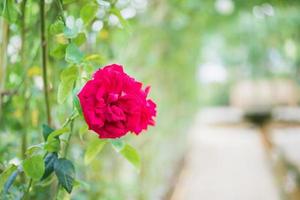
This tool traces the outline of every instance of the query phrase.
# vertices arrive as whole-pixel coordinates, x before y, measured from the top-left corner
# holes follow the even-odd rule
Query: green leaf
[[[28,158],[24,160],[23,165],[23,169],[26,175],[30,177],[35,180],[39,180],[43,175],[45,170],[45,164],[44,166],[43,156],[41,155],[33,155],[33,156]]]
[[[4,0],[3,6],[3,10],[1,14],[3,15],[3,17],[7,19],[10,23],[18,21],[17,20],[19,11],[18,11],[16,3],[15,4],[14,0]]]
[[[57,59],[61,59],[64,58],[67,46],[68,45],[60,44],[56,46],[50,53],[51,56]]]
[[[69,67],[65,69],[61,72],[60,77],[61,81],[69,81],[70,79],[72,80],[76,80],[76,79],[78,75],[78,68],[76,66],[73,66]]]
[[[53,24],[50,25],[50,33],[53,35],[61,33],[64,31],[64,23],[60,20],[55,21]]]
[[[77,0],[63,0],[63,4],[68,4],[73,3]]]
[[[81,140],[83,140],[83,136],[88,132],[88,125],[84,123],[80,128],[79,131],[79,136]]]
[[[73,102],[75,107],[80,115],[83,116],[82,109],[80,104],[79,99],[76,92],[75,94],[74,92],[73,98]]]
[[[6,193],[7,193],[9,189],[12,185],[16,179],[19,173],[19,170],[17,170],[13,172],[8,178],[5,184],[3,189],[5,194]]]
[[[77,27],[75,27],[72,29],[71,29],[67,27],[65,27],[63,32],[65,37],[71,39],[72,39],[76,38],[78,34],[78,31]]]
[[[43,153],[43,148],[44,144],[42,142],[41,144],[33,145],[27,148],[26,152],[24,153],[28,156],[31,156],[35,154],[39,154]]]
[[[65,127],[64,128],[58,129],[52,132],[48,137],[47,142],[53,140],[57,138],[55,137],[58,137],[63,134],[69,131],[69,128]]]
[[[98,54],[91,54],[93,55],[89,55],[84,58],[85,61],[89,61],[94,62],[98,64],[103,64],[105,62],[105,58],[102,56]]]
[[[93,139],[90,144],[89,144],[85,153],[84,159],[84,163],[87,165],[93,160],[94,160],[97,155],[98,154],[100,153],[104,146],[105,146],[106,142],[107,141],[103,140],[96,138],[98,139]]]
[[[75,170],[74,166],[71,161],[68,160],[63,158],[59,158],[54,164],[54,170],[59,182],[68,193],[71,193],[73,186],[75,175]]]
[[[121,140],[123,139],[114,139],[110,140],[110,142],[115,150],[118,152],[119,152],[125,147],[125,143]]]
[[[86,35],[83,33],[79,33],[75,39],[73,40],[74,42],[77,46],[81,46],[85,41],[86,43]]]
[[[76,63],[77,64],[81,62],[83,60],[84,56],[84,55],[74,43],[71,43],[67,46],[66,51],[65,60],[68,62],[72,63]]]
[[[110,11],[110,12],[116,16],[119,20],[121,24],[126,31],[130,33],[131,32],[129,24],[126,20],[126,18],[125,20],[119,10],[115,8],[111,8]]]
[[[59,104],[60,104],[64,103],[67,98],[72,90],[73,88],[73,87],[75,80],[71,80],[69,81],[61,81],[58,87],[58,91],[57,98]]]
[[[4,187],[6,184],[9,177],[17,170],[17,166],[13,165],[10,165],[7,169],[0,174],[0,193],[4,188]]]
[[[54,129],[45,124],[43,124],[42,127],[44,140],[47,141],[47,139],[50,134],[51,133],[55,130]]]
[[[53,138],[55,139],[52,139],[46,142],[44,149],[48,152],[58,152],[60,149],[60,140],[57,138]]]
[[[70,94],[73,89],[73,87],[78,75],[78,68],[75,66],[71,66],[62,71],[61,76],[61,81],[58,87],[58,91],[57,96],[58,103],[62,104],[67,98]]]
[[[122,139],[112,139],[114,140],[110,140],[110,142],[115,150],[119,153],[132,164],[135,168],[139,170],[140,166],[140,157],[137,151],[131,146],[123,142]]]
[[[135,168],[139,170],[140,169],[141,161],[140,157],[137,151],[131,146],[127,144],[126,144],[124,148],[122,148],[121,152],[120,150],[120,154],[132,164]]]
[[[95,17],[98,9],[98,6],[97,5],[93,3],[88,3],[90,4],[86,4],[80,11],[80,16],[83,20],[85,24],[89,24]]]
[[[42,180],[48,177],[54,170],[54,164],[57,160],[58,158],[57,153],[50,153],[45,157],[44,162],[45,166],[45,170],[43,175]]]

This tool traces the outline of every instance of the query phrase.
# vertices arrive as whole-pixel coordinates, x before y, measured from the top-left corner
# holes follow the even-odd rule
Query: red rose
[[[142,130],[146,130],[148,125],[154,125],[154,118],[156,115],[156,104],[151,100],[147,98],[149,87],[143,90],[142,88],[142,84],[126,74],[121,65],[112,64],[96,71],[92,79],[87,82],[78,95],[85,120],[89,127],[89,129],[94,131],[98,134],[100,138],[118,138],[123,136],[129,132],[134,132],[137,136]]]

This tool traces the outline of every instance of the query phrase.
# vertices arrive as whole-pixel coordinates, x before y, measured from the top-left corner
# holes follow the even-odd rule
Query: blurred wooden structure
[[[272,129],[280,127],[300,127],[300,116],[294,116],[300,110],[296,108],[299,101],[299,89],[296,83],[291,80],[283,79],[275,79],[271,80],[245,80],[238,83],[231,89],[230,100],[232,106],[240,108],[245,111],[246,120],[250,121],[257,126],[261,134],[261,138],[269,158],[273,164],[274,172],[278,180],[280,187],[284,190],[287,177],[292,173],[295,177],[297,186],[292,190],[287,191],[283,191],[285,198],[288,199],[296,200],[300,199],[300,175],[299,167],[287,159],[283,152],[280,151],[280,147],[276,146],[272,140],[272,136],[271,135]],[[281,106],[288,106],[290,110],[280,108],[278,109]],[[277,107],[277,113],[271,110]],[[281,159],[274,160],[274,157]],[[275,156],[274,154],[279,154]]]
[[[233,107],[237,107],[245,109],[246,108],[260,106],[258,107],[289,106],[296,106],[299,101],[299,89],[296,84],[296,83],[291,80],[281,79],[276,79],[272,80],[246,80],[239,82],[231,89],[230,96],[230,103]]]
[[[239,82],[232,88],[230,96],[231,107],[218,109],[214,114],[214,109],[210,109],[209,112],[204,114],[205,117],[201,119],[201,123],[205,123],[209,124],[213,127],[218,127],[231,128],[233,133],[235,129],[239,129],[243,132],[251,127],[254,128],[260,137],[261,143],[264,148],[266,157],[267,157],[277,183],[280,195],[280,199],[287,200],[300,200],[300,160],[296,161],[292,159],[286,153],[285,149],[280,144],[282,138],[276,139],[274,135],[274,131],[279,129],[285,132],[286,128],[300,128],[300,109],[297,105],[299,100],[298,89],[297,85],[293,81],[281,79],[274,80],[247,80]],[[189,187],[184,185],[189,176],[185,173],[194,173],[186,170],[192,167],[183,167],[181,177],[182,179],[177,186],[173,193],[172,200],[181,200],[185,199],[186,191],[181,187]],[[195,162],[190,159],[187,165]],[[248,196],[242,197],[249,198],[252,194],[248,193]],[[251,155],[244,151],[246,157]],[[258,198],[264,198],[262,193]],[[273,196],[271,200],[278,198]],[[221,173],[220,176],[227,176]],[[202,152],[202,157],[206,156]],[[197,184],[197,179],[193,181]],[[269,191],[273,190],[269,186]],[[227,195],[232,195],[222,191]],[[189,177],[193,180],[193,176]]]

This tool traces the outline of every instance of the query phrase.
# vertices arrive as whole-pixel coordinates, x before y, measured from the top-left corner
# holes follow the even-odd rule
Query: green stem
[[[58,6],[60,11],[60,16],[64,24],[65,27],[66,25],[66,21],[63,11],[64,13],[62,0],[56,0]],[[68,42],[71,43],[71,39],[69,38],[68,37]]]
[[[40,0],[40,14],[41,24],[40,22],[41,40],[42,58],[43,77],[44,93],[45,102],[47,119],[48,125],[51,125],[51,117],[50,108],[49,93],[48,88],[47,69],[47,54],[46,56],[47,50],[47,43],[45,29],[45,0]]]
[[[21,16],[21,42],[22,40],[20,53],[21,55],[21,59],[20,63],[24,66],[24,70],[26,74],[27,70],[27,67],[25,63],[25,44],[26,26],[25,20],[26,4],[27,0],[23,0],[21,6],[21,11],[22,15]],[[28,118],[25,117],[24,120],[24,125],[23,129],[24,133],[22,135],[22,149],[21,154],[22,152],[22,158],[25,159],[25,153],[27,146],[27,133]],[[27,96],[27,87],[28,81],[26,75],[25,75],[24,82],[24,93],[23,95],[25,99],[24,108],[24,115],[27,115],[28,111],[28,104],[29,104]]]
[[[73,134],[74,125],[74,121],[73,119],[70,123],[70,132],[67,139],[66,145],[64,150],[64,154],[63,157],[66,157],[68,153],[69,145],[71,138]]]
[[[63,13],[63,5],[61,0],[56,0],[58,6],[60,10],[61,15],[60,13],[63,22],[64,24],[65,25],[66,25],[66,21]]]
[[[27,71],[27,67],[25,57],[25,50],[26,24],[25,20],[26,16],[26,6],[27,0],[23,0],[21,6],[21,47],[20,52],[21,56],[21,60],[20,62],[24,67],[25,74],[28,72]],[[21,139],[21,155],[23,160],[24,160],[26,156],[25,154],[27,147],[27,127],[29,123],[28,121],[28,117],[25,117],[23,123],[23,133]],[[23,110],[24,116],[27,116],[28,115],[29,107],[29,98],[27,93],[28,85],[28,77],[25,75],[24,81],[24,90],[23,95],[25,99],[24,100],[24,106]],[[21,180],[24,184],[25,182],[25,177],[23,172],[21,176]]]
[[[5,86],[6,73],[7,63],[7,49],[9,34],[9,26],[6,20],[2,17],[0,17],[2,37],[2,39],[0,39],[0,80],[0,122],[1,120],[2,116],[3,100],[2,102],[3,98],[4,94],[3,94]]]
[[[33,179],[32,178],[30,179],[28,184],[24,195],[22,199],[27,200],[29,196],[30,189],[32,185]]]

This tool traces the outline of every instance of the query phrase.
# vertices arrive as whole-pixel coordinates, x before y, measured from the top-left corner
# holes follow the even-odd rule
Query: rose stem
[[[41,41],[42,57],[42,61],[43,77],[44,93],[46,110],[47,120],[48,125],[51,125],[51,117],[50,108],[49,95],[48,88],[47,69],[47,54],[46,56],[47,50],[47,44],[45,32],[45,0],[40,0],[40,20],[41,18],[40,29],[41,33],[40,37]]]
[[[29,107],[29,99],[27,91],[28,89],[28,78],[26,74],[27,72],[27,67],[25,59],[25,46],[26,28],[26,24],[25,20],[26,16],[26,6],[27,0],[23,0],[21,6],[21,45],[20,54],[21,59],[20,63],[24,66],[25,75],[24,80],[24,92],[23,90],[25,100],[24,105],[24,111],[23,109],[24,115],[22,116],[26,116],[28,115]],[[27,127],[29,123],[28,122],[29,117],[24,117],[23,126],[23,131],[21,139],[21,154],[23,161],[25,158],[25,154],[27,147]],[[21,176],[21,180],[24,184],[25,182],[25,177],[23,173]]]
[[[5,86],[6,72],[7,72],[6,67],[7,69],[7,49],[9,34],[9,27],[8,23],[4,17],[0,17],[1,27],[1,32],[2,37],[0,40],[0,122],[2,118],[2,117],[3,99]]]

